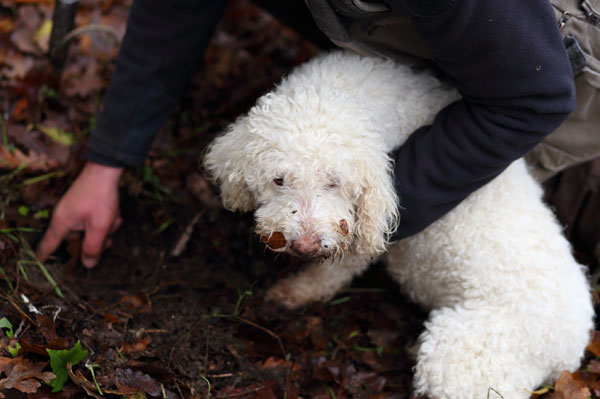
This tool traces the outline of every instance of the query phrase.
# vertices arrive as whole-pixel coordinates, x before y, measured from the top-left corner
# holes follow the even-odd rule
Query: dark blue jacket
[[[391,9],[410,13],[416,28],[430,48],[436,62],[465,99],[442,109],[431,126],[419,128],[393,156],[395,160],[395,183],[402,205],[400,226],[394,238],[403,238],[419,232],[450,210],[468,195],[494,178],[514,160],[524,155],[562,122],[575,107],[573,77],[554,14],[548,0],[388,0]],[[89,142],[88,159],[103,164],[125,166],[141,164],[146,157],[153,135],[168,119],[177,105],[187,82],[197,67],[224,6],[224,1],[136,0],[132,8],[127,31],[97,125]]]

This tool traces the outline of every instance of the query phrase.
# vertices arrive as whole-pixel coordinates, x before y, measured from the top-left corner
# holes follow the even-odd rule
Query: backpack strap
[[[589,20],[596,26],[600,26],[600,0],[583,0],[581,6],[585,11]]]

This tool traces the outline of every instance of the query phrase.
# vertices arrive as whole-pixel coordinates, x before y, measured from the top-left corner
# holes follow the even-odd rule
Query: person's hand
[[[80,231],[84,231],[84,239],[81,252],[82,263],[87,267],[94,267],[97,263],[103,249],[111,243],[106,237],[115,231],[121,223],[119,212],[118,181],[124,169],[88,162],[80,174],[55,207],[50,225],[39,244],[36,251],[39,260],[43,261],[54,252],[60,244],[68,235]]]

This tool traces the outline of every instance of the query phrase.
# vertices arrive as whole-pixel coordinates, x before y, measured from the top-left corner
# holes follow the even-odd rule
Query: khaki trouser
[[[565,122],[530,152],[526,157],[533,173],[539,180],[545,180],[564,169],[579,163],[587,161],[600,155],[600,0],[550,0],[555,10],[573,67],[577,92],[577,108]],[[343,19],[335,15],[327,0],[305,0],[320,28],[338,45],[366,55],[377,55],[418,64],[422,59],[429,60],[432,56],[412,25],[409,17],[393,15],[373,3],[365,3],[359,0],[352,0],[352,5],[364,6],[364,8],[350,11],[341,3],[348,3],[347,0],[330,0],[336,2],[336,9],[345,9],[347,13]],[[356,14],[348,17],[350,12]]]

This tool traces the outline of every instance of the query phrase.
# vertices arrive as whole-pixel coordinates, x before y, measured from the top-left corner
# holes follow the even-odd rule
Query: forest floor
[[[404,298],[379,263],[332,301],[289,312],[263,300],[265,290],[279,278],[303,266],[297,260],[269,253],[254,234],[252,214],[233,214],[222,209],[215,191],[203,177],[198,162],[205,145],[287,72],[319,52],[318,48],[247,0],[231,1],[199,69],[175,114],[158,135],[145,166],[127,171],[121,182],[121,212],[124,222],[97,268],[87,270],[78,262],[82,237],[72,237],[44,265],[36,260],[33,250],[49,222],[52,209],[84,164],[86,140],[94,125],[124,31],[130,1],[82,1],[76,19],[77,27],[104,26],[85,30],[71,41],[69,56],[59,85],[54,82],[46,55],[53,5],[49,0],[5,0],[0,6],[0,99],[2,106],[0,156],[0,398],[121,398],[410,398],[414,346],[428,314]],[[536,396],[555,399],[600,397],[600,361],[600,343],[595,336],[581,371],[561,377],[561,386],[543,388]],[[52,394],[53,374],[60,368],[66,383]]]

